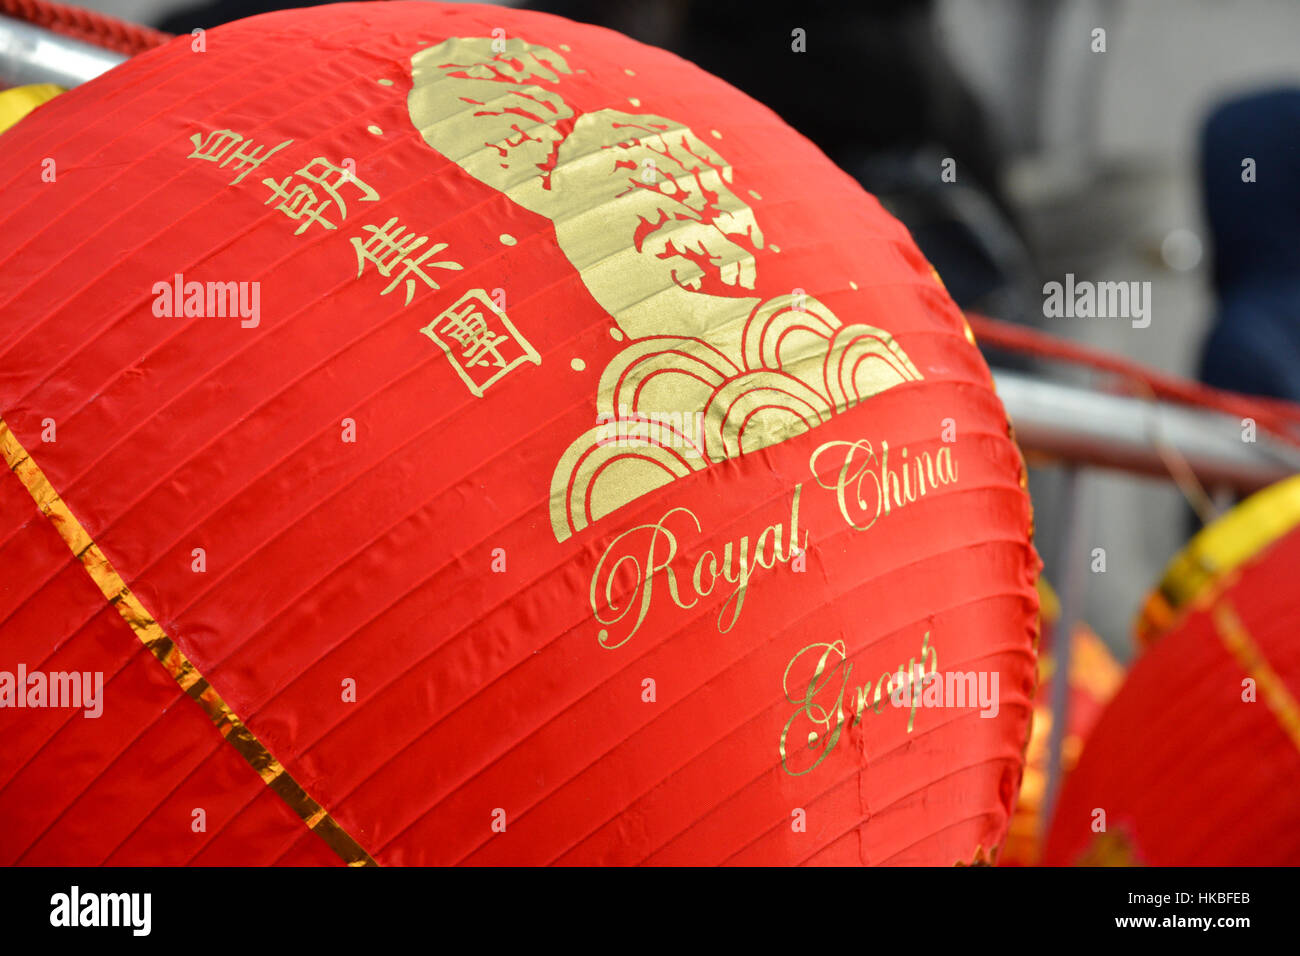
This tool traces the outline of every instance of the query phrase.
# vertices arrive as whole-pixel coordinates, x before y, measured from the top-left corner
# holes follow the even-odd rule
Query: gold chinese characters
[[[486,389],[523,363],[541,364],[540,356],[530,343],[519,333],[504,311],[498,308],[482,289],[477,289],[468,293],[421,330],[444,350],[450,363],[472,394],[482,398]]]

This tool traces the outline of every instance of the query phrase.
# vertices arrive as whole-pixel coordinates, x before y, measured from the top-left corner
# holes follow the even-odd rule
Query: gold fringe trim
[[[219,732],[298,817],[350,866],[376,866],[376,862],[347,832],[293,777],[239,718],[143,606],[62,499],[6,423],[0,417],[0,449],[9,468],[14,472],[107,600],[113,606],[141,642],[190,698],[202,708]]]
[[[1082,855],[1073,864],[1079,867],[1142,867],[1143,863],[1137,854],[1131,837],[1121,829],[1115,829],[1097,834]]]
[[[990,867],[996,865],[998,850],[997,846],[992,847],[990,851],[985,851],[981,844],[976,847],[973,858],[970,862],[959,860],[954,863],[954,867]]]

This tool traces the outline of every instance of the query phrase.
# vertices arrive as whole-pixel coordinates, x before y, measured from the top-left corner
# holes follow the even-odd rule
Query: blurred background
[[[876,0],[852,4],[805,2],[767,6],[732,0],[536,0],[517,4],[603,25],[681,54],[771,106],[873,192],[908,226],[962,307],[1090,344],[1181,376],[1196,377],[1216,313],[1215,243],[1207,218],[1201,163],[1203,127],[1217,106],[1243,96],[1300,85],[1300,4],[1287,0]],[[1132,624],[1146,593],[1198,523],[1175,482],[1090,468],[1079,475],[1087,549],[1105,548],[1106,572],[1089,574],[1079,612],[1122,663],[1132,657]],[[1044,318],[1042,285],[1070,273],[1079,280],[1151,282],[1153,310],[1150,328],[1136,328],[1122,320]],[[174,0],[83,0],[79,5],[178,34],[271,9],[308,4],[228,0],[203,4]],[[1061,470],[1050,466],[1031,470],[1038,542],[1048,580],[1057,580],[1063,521]],[[806,55],[756,56],[757,50],[789,51],[793,28],[806,30]],[[1088,372],[1057,366],[1034,367],[1034,373],[1083,382]],[[957,159],[957,182],[943,183],[938,172],[944,157]],[[990,351],[993,363],[1026,369],[1033,361]],[[1268,382],[1216,381],[1219,385],[1267,393]]]

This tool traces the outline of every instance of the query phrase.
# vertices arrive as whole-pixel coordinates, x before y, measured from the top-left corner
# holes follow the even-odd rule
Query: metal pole
[[[1050,687],[1051,722],[1048,747],[1048,772],[1040,818],[1044,842],[1050,827],[1061,783],[1063,746],[1068,725],[1070,689],[1069,680],[1073,632],[1082,606],[1089,550],[1085,545],[1083,535],[1088,525],[1086,484],[1081,480],[1080,468],[1070,467],[1065,470],[1064,504],[1067,514],[1067,522],[1058,557],[1060,611],[1053,633],[1051,650],[1054,666]]]
[[[6,87],[42,83],[52,83],[65,88],[71,88],[96,77],[127,59],[123,55],[86,43],[65,37],[43,28],[10,17],[0,16],[0,86]]]
[[[1014,425],[1019,443],[1028,455],[1168,477],[1168,466],[1156,443],[1175,449],[1204,486],[1249,493],[1300,472],[1300,449],[1259,430],[1254,441],[1245,441],[1242,420],[1229,415],[1169,403],[1095,392],[1082,387],[1041,380],[1010,371],[997,371],[994,376],[997,390]]]

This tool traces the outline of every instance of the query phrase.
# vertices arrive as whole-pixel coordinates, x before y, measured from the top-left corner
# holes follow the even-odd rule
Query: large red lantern
[[[1300,808],[1293,796],[1300,767],[1300,650],[1294,638],[1300,604],[1291,581],[1300,550],[1300,478],[1292,478],[1256,494],[1200,533],[1172,563],[1142,612],[1137,631],[1147,646],[1113,700],[1103,712],[1061,794],[1045,853],[1047,863],[1182,865],[1293,865],[1300,862]]]
[[[770,111],[675,56],[548,15],[427,3],[365,3],[270,14],[179,39],[43,106],[0,139],[7,190],[0,250],[0,437],[9,469],[0,478],[0,662],[14,695],[0,713],[0,859],[25,863],[943,863],[990,859],[1004,838],[1020,775],[1034,689],[1035,558],[1021,460],[968,328],[903,227]],[[971,675],[970,698],[927,703],[917,672]]]

